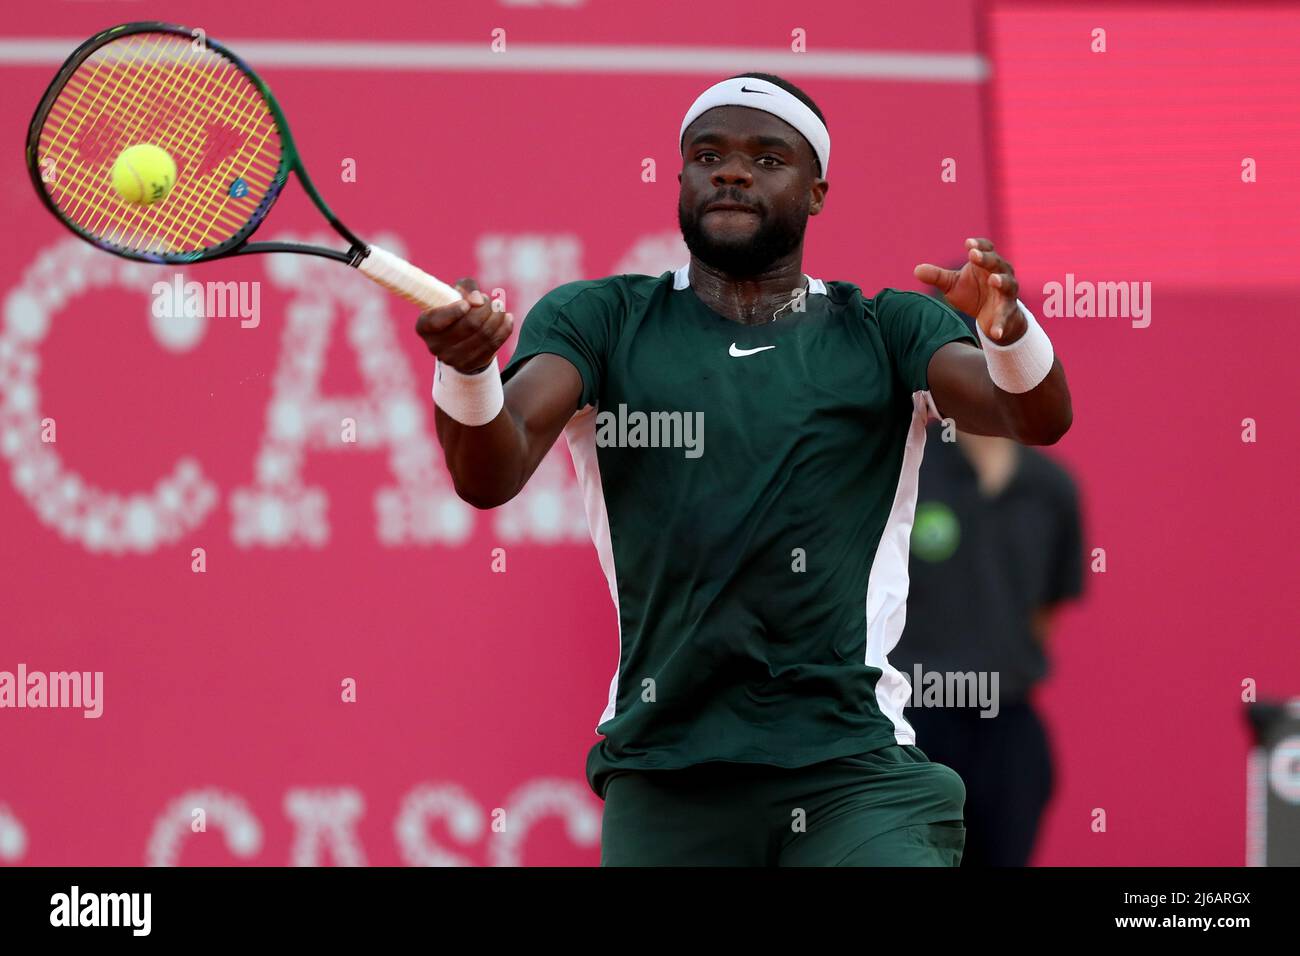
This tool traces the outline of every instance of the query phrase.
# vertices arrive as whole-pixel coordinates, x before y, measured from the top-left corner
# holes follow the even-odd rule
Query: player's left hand
[[[1027,330],[1027,322],[1017,305],[1018,284],[1011,265],[997,253],[991,240],[983,238],[966,239],[967,263],[959,270],[944,269],[929,263],[917,265],[913,271],[916,278],[939,289],[952,307],[974,318],[985,335],[999,345],[1009,345],[1018,340]]]

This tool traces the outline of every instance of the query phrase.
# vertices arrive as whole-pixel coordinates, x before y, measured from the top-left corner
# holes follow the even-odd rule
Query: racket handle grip
[[[366,276],[400,296],[425,309],[446,305],[461,299],[462,295],[457,290],[386,250],[370,245],[368,255],[357,264],[357,268]]]

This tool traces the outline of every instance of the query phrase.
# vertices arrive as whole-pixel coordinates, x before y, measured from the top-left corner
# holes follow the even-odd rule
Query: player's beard
[[[740,277],[755,276],[767,270],[774,262],[795,250],[802,242],[809,213],[809,202],[807,197],[797,206],[777,211],[765,206],[756,207],[760,217],[759,228],[748,237],[718,237],[707,234],[701,223],[704,207],[718,201],[733,201],[753,206],[746,197],[739,195],[716,195],[703,200],[694,208],[689,208],[679,200],[679,225],[686,245],[695,258],[729,275]]]

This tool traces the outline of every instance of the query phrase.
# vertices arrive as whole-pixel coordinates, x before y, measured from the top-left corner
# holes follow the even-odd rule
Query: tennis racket
[[[231,51],[190,28],[159,22],[139,22],[113,27],[85,41],[64,63],[37,107],[28,131],[26,159],[32,181],[44,205],[78,236],[118,256],[160,263],[189,263],[256,253],[287,252],[320,256],[343,262],[425,310],[461,299],[458,291],[391,253],[362,241],[331,212],[308,177],[283,113],[266,84]],[[335,231],[349,244],[347,251],[287,242],[248,242],[280,195],[291,171]],[[165,149],[176,165],[175,181],[163,199],[150,204],[125,201],[112,184],[111,169],[123,150],[142,143]]]

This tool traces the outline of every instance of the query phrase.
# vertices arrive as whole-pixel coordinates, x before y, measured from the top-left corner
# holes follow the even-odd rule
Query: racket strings
[[[217,58],[190,57],[186,64],[183,53],[169,62],[169,54],[159,52],[157,37],[142,58],[138,47],[125,61],[125,77],[110,76],[110,82],[102,82],[91,92],[101,98],[107,97],[97,125],[111,129],[111,120],[133,114],[135,121],[126,130],[123,138],[128,142],[159,139],[158,145],[176,150],[179,170],[187,172],[188,156],[198,145],[199,122],[175,127],[173,122],[183,118],[180,95],[199,105],[215,88],[230,88],[230,79],[238,73],[233,66]],[[105,220],[122,211],[122,203],[100,184],[88,221],[81,224],[116,244],[129,245],[128,235],[139,232],[150,209],[146,206],[129,207],[128,215],[111,224]],[[192,191],[182,191],[163,209],[170,217],[158,216],[159,235],[143,247],[145,251],[173,251],[198,220]],[[194,244],[203,245],[216,231],[236,232],[243,221],[223,222],[219,216],[209,217],[207,234]],[[156,97],[163,79],[169,79],[171,90]],[[199,71],[196,59],[214,61],[207,70]],[[94,143],[87,156],[92,162],[100,157]],[[182,52],[191,50],[184,41],[178,42]],[[161,71],[176,65],[169,77]],[[196,77],[204,88],[195,88]]]
[[[128,35],[103,45],[84,61],[66,81],[44,119],[37,148],[41,168],[52,173],[44,186],[62,217],[98,242],[140,254],[163,256],[197,254],[231,240],[243,230],[280,177],[283,152],[279,129],[259,89],[232,61],[187,37],[166,32]],[[165,199],[153,204],[130,204],[112,189],[111,167],[123,148],[146,142],[168,151],[177,166],[176,182]]]

